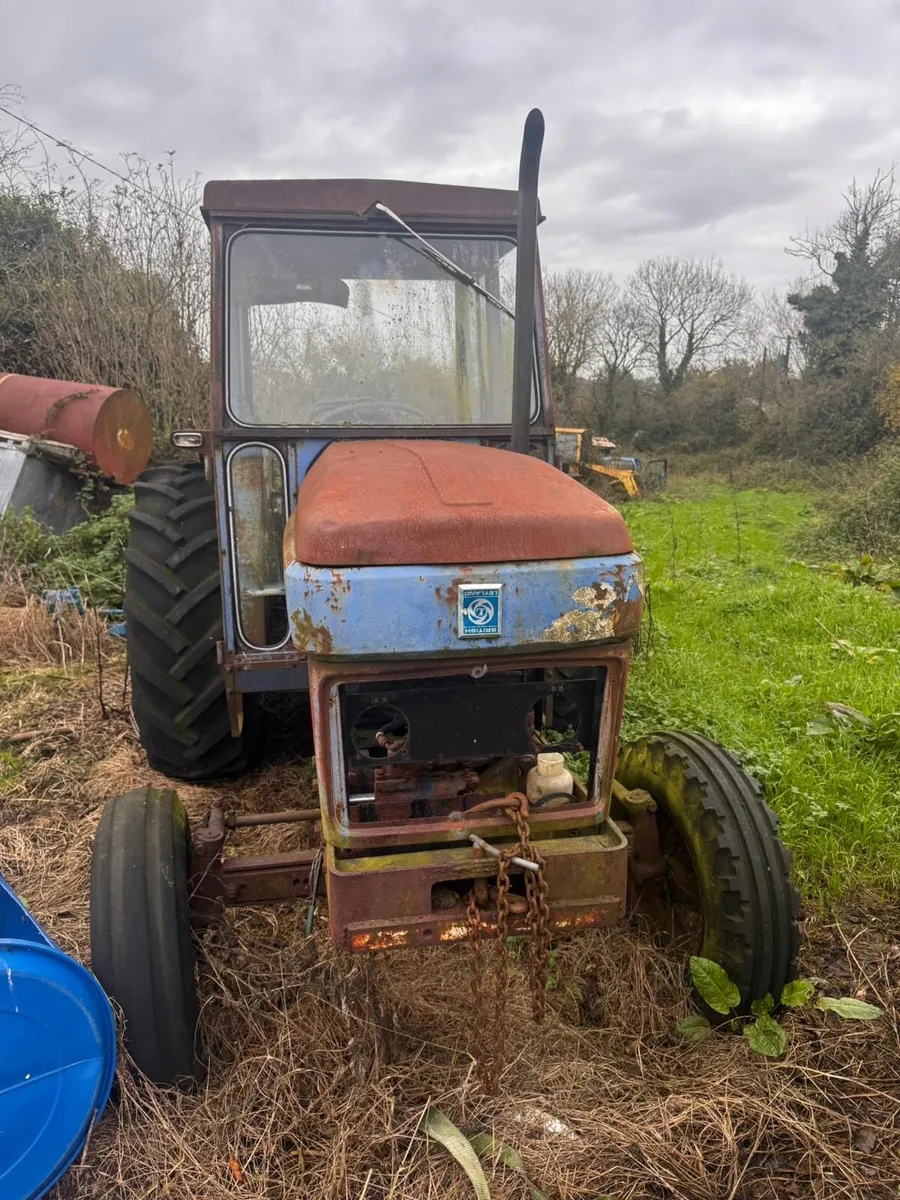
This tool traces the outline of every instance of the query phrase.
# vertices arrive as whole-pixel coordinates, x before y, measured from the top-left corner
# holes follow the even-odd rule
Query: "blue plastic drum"
[[[45,1195],[80,1153],[89,1131],[107,1104],[115,1069],[116,1035],[110,1004],[94,976],[55,946],[0,877],[0,1196],[5,1200],[34,1200]]]

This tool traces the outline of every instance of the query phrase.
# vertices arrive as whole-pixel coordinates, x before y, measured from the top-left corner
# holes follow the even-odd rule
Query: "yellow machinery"
[[[588,440],[592,452],[615,450],[615,444],[605,438],[590,435],[589,431],[583,428],[569,428],[557,427],[555,433],[557,463],[566,472],[592,488],[607,500],[618,502],[641,497],[638,479],[640,467],[637,459],[631,457],[615,458],[603,453],[596,461],[586,461],[584,454],[585,444]]]

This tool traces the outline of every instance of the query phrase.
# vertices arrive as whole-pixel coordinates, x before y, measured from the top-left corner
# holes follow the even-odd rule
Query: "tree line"
[[[644,262],[621,284],[604,271],[577,269],[549,273],[544,284],[557,423],[582,424],[626,444],[701,450],[743,445],[756,452],[805,456],[818,461],[868,450],[900,426],[900,196],[892,170],[848,187],[836,218],[822,229],[791,238],[786,250],[798,260],[802,272],[791,289],[761,296],[717,259],[659,257]],[[166,452],[173,428],[205,424],[208,377],[209,262],[207,233],[199,217],[199,181],[178,177],[172,157],[156,164],[125,155],[112,182],[102,182],[74,150],[60,167],[47,148],[11,122],[0,126],[0,370],[127,386],[139,391],[153,411],[158,455]],[[17,96],[0,86],[0,103],[15,110]]]
[[[549,273],[544,288],[554,395],[562,421],[582,424],[626,442],[701,451],[743,445],[756,452],[804,456],[818,462],[868,450],[892,432],[900,432],[900,198],[893,172],[879,172],[869,183],[850,185],[838,216],[824,228],[791,238],[786,249],[805,269],[791,288],[758,297],[746,280],[727,272],[721,260],[660,257],[645,261],[621,284],[604,271],[576,269]]]

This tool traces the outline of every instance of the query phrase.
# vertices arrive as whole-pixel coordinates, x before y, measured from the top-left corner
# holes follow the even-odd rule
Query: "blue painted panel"
[[[229,528],[223,447],[216,450],[213,462],[214,486],[220,555],[223,611],[223,638],[226,650],[233,654],[236,648],[235,607],[235,597]]]
[[[621,469],[631,469],[639,473],[640,467],[639,460],[634,457],[603,456],[599,459],[599,463],[605,465]]]
[[[551,645],[570,646],[627,638],[637,631],[643,594],[642,565],[636,553],[613,557],[480,565],[476,567],[444,566],[377,566],[331,569],[292,563],[286,570],[287,603],[294,643],[301,651],[328,657],[363,657],[471,653]],[[460,585],[500,589],[500,632],[487,637],[473,636],[469,623],[460,637]]]
[[[296,494],[308,471],[317,458],[330,443],[330,439],[305,439],[297,442],[292,456],[291,486],[293,491],[290,500],[290,508],[294,509]]]

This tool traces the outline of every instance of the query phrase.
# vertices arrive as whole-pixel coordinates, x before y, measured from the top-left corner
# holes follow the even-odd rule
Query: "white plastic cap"
[[[557,773],[564,767],[564,758],[561,753],[553,752],[548,752],[544,753],[540,753],[537,758],[537,769],[539,774],[548,775],[552,775]]]

